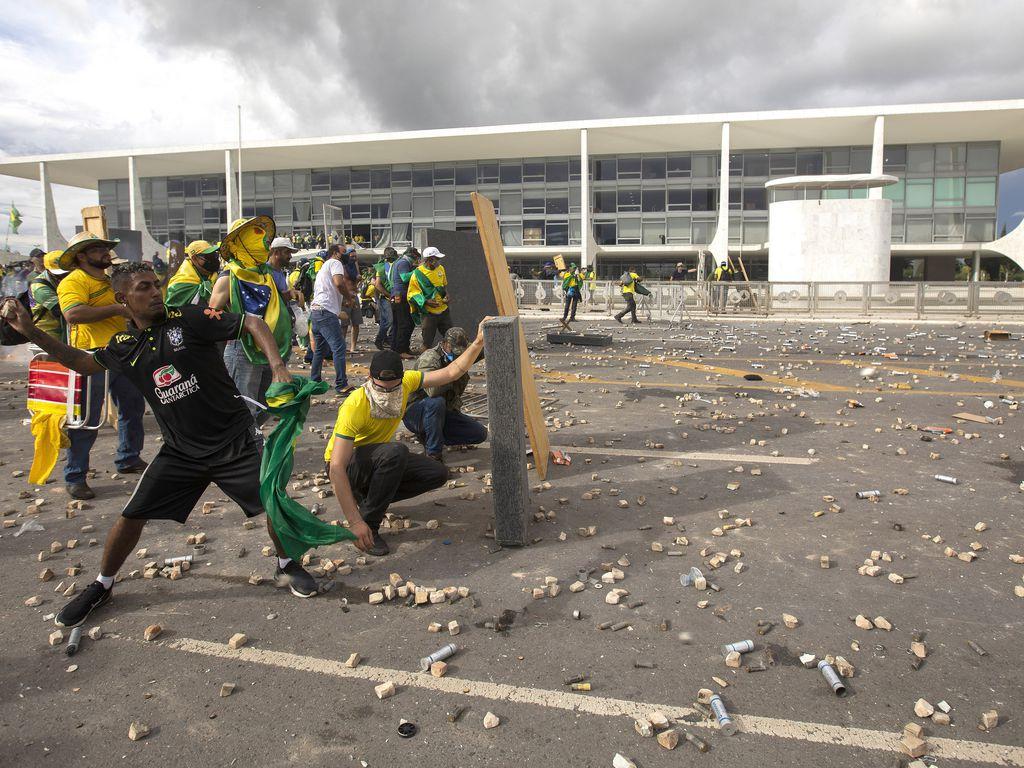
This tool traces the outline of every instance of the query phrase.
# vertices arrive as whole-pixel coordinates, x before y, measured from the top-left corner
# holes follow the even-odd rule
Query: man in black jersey
[[[169,519],[184,523],[211,481],[216,484],[251,517],[264,512],[259,495],[260,459],[252,416],[228,374],[217,344],[249,332],[270,362],[275,383],[292,381],[268,326],[261,318],[188,305],[171,310],[165,306],[159,280],[151,267],[137,263],[115,266],[111,280],[116,300],[127,307],[131,318],[126,331],[114,335],[107,346],[93,353],[70,347],[35,328],[28,313],[17,300],[5,299],[1,311],[12,325],[61,364],[84,375],[107,371],[125,376],[137,387],[152,408],[163,437],[163,446],[140,478],[139,483],[106,540],[99,576],[61,610],[54,621],[60,627],[72,627],[82,625],[92,611],[110,599],[115,575],[138,542],[147,520]],[[268,520],[268,530],[277,550],[278,564],[275,579],[300,598],[317,594],[316,581],[298,563],[287,558]]]

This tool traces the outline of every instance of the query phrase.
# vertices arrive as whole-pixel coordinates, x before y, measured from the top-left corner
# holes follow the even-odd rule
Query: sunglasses
[[[402,381],[398,380],[393,386],[387,387],[379,385],[376,383],[371,381],[371,385],[376,391],[384,393],[391,393],[399,389],[402,385]]]

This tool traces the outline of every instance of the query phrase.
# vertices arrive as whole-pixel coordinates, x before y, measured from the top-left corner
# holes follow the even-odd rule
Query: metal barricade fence
[[[650,319],[679,321],[692,314],[789,317],[842,316],[921,318],[930,317],[1001,317],[1024,320],[1024,282],[797,282],[737,281],[726,283],[686,281],[650,281],[644,283],[651,296],[637,296],[638,310]],[[526,311],[561,311],[564,297],[560,282],[534,279],[516,279],[514,285],[520,309]],[[584,283],[578,311],[615,314],[626,306],[617,280],[589,280]]]

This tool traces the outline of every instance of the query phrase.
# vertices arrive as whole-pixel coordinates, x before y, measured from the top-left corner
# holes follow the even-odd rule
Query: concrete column
[[[43,207],[43,240],[46,251],[61,249],[67,247],[67,241],[60,232],[55,209],[46,163],[41,161],[39,165],[39,175]]]
[[[163,251],[163,247],[152,237],[145,222],[144,205],[138,171],[138,165],[134,156],[128,156],[128,169],[130,201],[130,229],[141,233],[141,260],[151,260],[154,255],[158,255]]]
[[[589,267],[592,255],[596,258],[596,254],[590,254],[589,246],[591,226],[591,220],[589,202],[589,169],[588,136],[587,129],[581,129],[580,134],[581,187],[581,226],[580,265],[582,270],[586,271]]]
[[[875,117],[873,137],[871,167],[870,171],[872,175],[877,176],[883,174],[884,162],[884,116],[880,115]],[[869,189],[869,199],[883,199],[883,188],[879,186]]]
[[[708,248],[717,264],[728,257],[729,204],[729,177],[730,133],[730,123],[723,123],[721,131],[720,189],[717,227],[715,235]]]
[[[232,150],[226,148],[225,153],[226,209],[227,220],[224,224],[229,228],[232,222],[241,217],[239,206],[237,183],[237,175]]]
[[[977,283],[980,279],[981,251],[976,249],[973,253],[971,280]]]
[[[502,546],[524,546],[527,542],[527,507],[529,503],[529,489],[526,462],[526,443],[523,416],[523,393],[519,339],[519,317],[502,316],[484,323],[484,341],[485,347],[493,491],[491,495],[495,516],[495,541]]]

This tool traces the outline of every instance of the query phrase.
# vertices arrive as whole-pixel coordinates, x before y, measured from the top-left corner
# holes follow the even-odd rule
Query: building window
[[[594,213],[612,213],[616,212],[616,192],[612,190],[598,190],[594,192]]]
[[[743,210],[767,210],[767,190],[762,187],[744,187],[742,191],[743,199]]]
[[[667,157],[667,174],[668,178],[690,178],[691,174],[691,159],[690,155],[677,155]]]
[[[670,188],[667,190],[668,200],[667,207],[669,211],[687,211],[691,209],[691,188],[676,189]]]
[[[709,244],[713,238],[716,227],[716,222],[710,218],[705,220],[694,220],[692,223],[692,243],[702,245]]]
[[[967,179],[966,186],[966,203],[967,207],[994,207],[996,204],[996,181],[995,177],[973,177]]]
[[[692,176],[695,178],[714,178],[717,174],[718,159],[717,155],[709,154],[696,154],[692,156]]]
[[[732,153],[729,157],[729,175],[735,177],[742,177],[744,174],[743,170],[744,166],[742,153]]]
[[[743,231],[743,242],[753,244],[762,244],[768,241],[768,222],[764,220],[744,220]]]
[[[522,183],[522,166],[518,163],[512,164],[502,163],[500,167],[499,181],[503,185],[507,184],[516,185]]]
[[[833,174],[849,173],[850,157],[850,152],[848,147],[829,149],[825,151],[825,165],[826,173]]]
[[[370,172],[370,185],[373,190],[390,190],[391,186],[391,173],[390,169],[372,169]]]
[[[996,172],[998,168],[999,146],[996,144],[983,144],[973,143],[967,145],[967,169],[969,173],[974,172]]]
[[[907,151],[907,172],[915,174],[930,174],[934,173],[934,147],[931,145],[910,145]]]
[[[620,157],[618,160],[618,179],[625,179],[629,180],[634,179],[639,179],[641,175],[641,162],[640,158],[632,157]]]
[[[565,193],[553,195],[549,193],[548,197],[546,198],[545,211],[547,215],[567,215],[569,211],[569,203],[568,198]]]
[[[523,202],[521,192],[501,192],[500,197],[500,208],[504,215],[520,216],[523,212]]]
[[[481,163],[478,165],[477,180],[477,184],[494,184],[498,183],[499,177],[499,165],[496,163]]]
[[[896,171],[901,172],[906,170],[907,160],[907,149],[905,145],[888,145],[884,147],[883,156],[883,171],[890,172]]]
[[[392,211],[394,215],[411,215],[412,207],[412,194],[408,191],[397,191],[392,193],[391,201],[392,203]]]
[[[569,236],[568,223],[564,222],[557,223],[553,222],[546,222],[546,245],[551,246],[564,246],[568,245]]]
[[[311,171],[311,189],[317,191],[328,191],[331,187],[331,174],[329,170],[320,169]],[[260,177],[265,174],[256,173],[256,190],[258,195],[261,190],[261,181]]]
[[[438,167],[434,169],[434,186],[450,186],[454,185],[454,167]]]
[[[609,221],[605,222],[594,222],[594,234],[595,240],[598,245],[612,245],[616,244],[616,221]]]
[[[797,167],[796,171],[798,175],[820,175],[823,171],[823,153],[819,150],[815,151],[801,151],[797,153]]]
[[[962,207],[964,203],[964,195],[965,181],[963,177],[956,177],[952,178],[936,178],[934,181],[934,207]]]
[[[432,218],[433,214],[433,195],[418,195],[413,198],[413,217],[417,219],[426,218]]]
[[[543,182],[545,179],[545,165],[543,161],[524,161],[522,168],[522,181],[525,183],[532,183]]]
[[[428,168],[426,169],[413,169],[412,174],[412,186],[415,188],[424,188],[433,186],[433,168]]]
[[[653,221],[645,219],[642,223],[642,245],[662,245],[666,244],[665,223],[662,219]]]
[[[966,219],[965,240],[971,242],[987,242],[995,239],[995,220],[992,218],[981,218],[969,217]]]
[[[918,216],[911,216],[907,218],[906,227],[906,241],[912,243],[928,243],[932,242],[932,218],[929,216],[922,217]]]
[[[962,242],[964,238],[964,215],[961,213],[936,213],[934,216],[934,238],[936,242]]]
[[[522,212],[527,215],[544,214],[545,210],[545,199],[542,197],[527,197],[523,199]]]
[[[769,174],[769,156],[767,152],[746,152],[743,157],[743,168],[745,177],[767,177]]]
[[[667,240],[669,244],[689,244],[691,241],[691,222],[690,217],[669,217],[667,221]]]
[[[620,218],[618,221],[617,244],[639,244],[641,237],[641,222],[639,218]]]
[[[348,191],[350,188],[350,174],[348,168],[336,168],[331,170],[330,175],[330,189],[334,192]],[[309,185],[307,184],[307,190]]]
[[[453,216],[455,211],[455,194],[453,189],[446,190],[435,190],[434,195],[434,210],[435,216]]]
[[[545,165],[545,174],[547,183],[564,183],[568,182],[569,170],[567,161],[547,161]]]
[[[503,245],[511,247],[523,245],[522,226],[519,224],[502,224],[500,227],[501,236]]]
[[[539,246],[544,244],[544,222],[541,220],[528,220],[523,222],[522,233],[523,245],[528,245]]]
[[[469,217],[474,215],[472,201],[467,193],[457,193],[455,203],[455,215],[458,217]],[[507,213],[505,200],[508,193],[501,195],[501,209]]]
[[[891,229],[891,242],[898,243],[904,242],[905,214],[895,214],[892,216]]]
[[[593,179],[596,181],[612,181],[616,179],[617,167],[617,163],[615,158],[594,159],[594,168]]]
[[[641,174],[643,179],[647,180],[662,179],[666,178],[666,161],[664,157],[648,157],[642,159],[642,170]]]
[[[775,176],[779,176],[792,175],[796,169],[796,154],[793,152],[771,152],[769,157],[770,163],[770,175]]]
[[[666,210],[666,191],[663,189],[644,189],[642,192],[642,212],[660,212]]]
[[[962,143],[955,144],[944,144],[936,145],[935,150],[935,172],[964,172],[966,164],[966,145]]]
[[[871,164],[872,148],[868,147],[860,147],[856,148],[851,148],[851,154],[850,173],[869,173],[871,169]]]
[[[641,207],[641,194],[639,189],[619,188],[617,191],[617,208],[619,212],[639,212]]]
[[[932,208],[933,179],[909,179],[906,183],[906,208]]]
[[[472,166],[458,166],[455,170],[456,186],[475,186],[477,182],[477,169],[475,165]]]
[[[717,189],[709,187],[696,187],[692,189],[692,210],[697,211],[712,211],[717,209]]]
[[[900,179],[897,183],[883,187],[883,198],[892,200],[893,209],[904,207],[905,185],[904,179]]]

